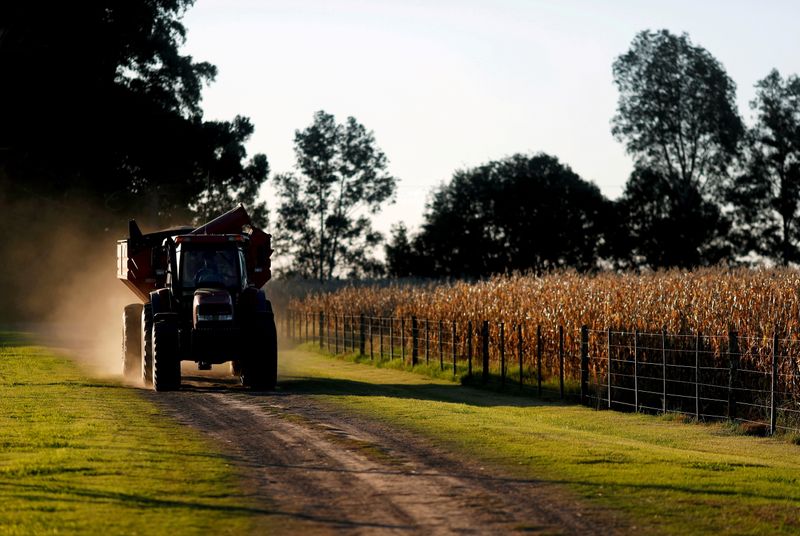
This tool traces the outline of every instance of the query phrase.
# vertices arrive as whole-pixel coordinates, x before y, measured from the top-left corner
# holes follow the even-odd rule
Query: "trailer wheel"
[[[142,351],[141,360],[141,372],[142,380],[145,386],[152,386],[153,368],[153,336],[152,305],[148,303],[143,306],[141,321],[142,327],[142,338],[141,347]]]
[[[242,364],[242,371],[241,378],[242,384],[256,390],[274,390],[277,384],[277,331],[273,313],[257,313],[255,317],[254,328],[251,334],[250,353],[249,359]]]
[[[178,353],[179,347],[177,326],[172,322],[160,320],[153,323],[153,357],[152,386],[155,391],[179,390],[181,380],[180,361]]]
[[[137,370],[140,368],[141,352],[141,330],[140,319],[142,312],[142,304],[131,304],[124,307],[123,318],[122,349],[122,363],[123,375],[127,378],[135,378]]]

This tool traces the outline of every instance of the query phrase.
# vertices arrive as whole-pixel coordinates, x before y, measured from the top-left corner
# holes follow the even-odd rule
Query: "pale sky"
[[[627,50],[637,31],[666,28],[675,33],[688,32],[693,42],[713,53],[736,83],[740,113],[747,122],[752,117],[748,104],[754,95],[753,84],[777,67],[783,75],[800,72],[800,1],[663,1],[497,0],[493,1],[221,0],[198,0],[184,18],[188,33],[185,53],[218,66],[218,78],[203,92],[203,107],[206,119],[232,119],[237,113],[252,118],[256,128],[247,151],[267,154],[273,173],[293,170],[293,133],[311,124],[313,112],[323,109],[343,121],[349,114],[374,132],[378,143],[390,160],[389,171],[400,179],[395,205],[387,206],[375,220],[376,227],[388,233],[391,224],[403,221],[413,229],[421,223],[426,199],[434,186],[451,178],[453,171],[517,153],[549,152],[612,198],[618,197],[632,168],[631,159],[609,131],[618,98],[610,70],[614,59]],[[272,210],[278,203],[269,187],[264,193]]]

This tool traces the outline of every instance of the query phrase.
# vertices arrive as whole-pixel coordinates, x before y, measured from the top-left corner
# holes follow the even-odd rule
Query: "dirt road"
[[[285,533],[300,531],[305,534],[398,534],[503,533],[519,531],[551,534],[596,533],[600,527],[605,534],[623,531],[609,516],[589,509],[564,489],[535,481],[511,478],[499,470],[470,463],[435,448],[426,440],[343,412],[285,388],[277,393],[250,393],[237,386],[233,379],[187,371],[182,391],[174,393],[144,393],[180,421],[213,439],[229,457],[241,474],[247,494],[267,513],[264,526]]]

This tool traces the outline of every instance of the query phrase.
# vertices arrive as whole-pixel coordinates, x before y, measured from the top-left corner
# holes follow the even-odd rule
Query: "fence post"
[[[662,350],[662,389],[663,393],[662,406],[662,413],[666,414],[667,404],[667,382],[666,377],[667,373],[666,358],[666,328],[664,327],[661,334]]]
[[[504,322],[500,322],[499,326],[500,332],[500,347],[501,369],[501,386],[504,387],[505,385],[505,371],[506,367],[505,358],[505,343],[504,326]]]
[[[373,331],[373,315],[368,318],[368,328],[367,326],[368,332],[369,343],[370,355],[370,360],[374,360],[374,345],[373,336],[374,338]]]
[[[581,403],[587,406],[588,396],[589,359],[588,326],[583,325],[580,330],[581,345],[580,348],[580,379]]]
[[[473,349],[472,340],[473,342],[472,321],[470,320],[468,321],[467,336],[467,342],[468,372],[468,376],[472,377],[472,367]]]
[[[444,370],[443,357],[443,320],[440,319],[438,325],[438,349],[440,364],[440,370],[442,371]]]
[[[523,348],[522,327],[522,323],[517,326],[517,335],[518,341],[517,349],[519,364],[519,384],[521,390],[523,386]]]
[[[482,383],[487,385],[489,377],[489,321],[484,319],[482,326],[482,362],[483,366],[482,371]]]
[[[536,340],[537,348],[536,352],[537,362],[537,375],[538,395],[541,396],[542,394],[542,345],[541,326],[537,324]]]
[[[412,366],[417,364],[418,360],[418,327],[416,315],[411,317],[412,325]]]
[[[736,419],[737,412],[735,388],[736,388],[739,359],[738,332],[730,329],[729,334],[729,350],[730,364],[729,375],[728,398],[728,418],[732,420]]]
[[[699,380],[700,367],[699,366],[699,358],[701,338],[701,332],[696,333],[695,350],[695,415],[696,421],[699,421],[700,413]]]
[[[326,337],[327,347],[328,353],[331,353],[331,347],[330,318],[327,318],[325,327],[326,329]]]
[[[456,343],[457,341],[456,322],[454,319],[452,322],[452,334],[451,338],[452,346],[453,373],[454,377],[457,373],[457,350]]]
[[[405,329],[404,331],[405,326],[404,317],[400,317],[400,335],[401,355],[401,359],[405,366]]]
[[[774,435],[776,428],[776,398],[777,376],[778,367],[777,366],[777,351],[778,341],[777,328],[773,335],[771,371],[771,387],[770,410],[770,433]]]
[[[359,332],[360,330],[359,337],[359,352],[360,356],[364,356],[365,354],[366,331],[365,328],[365,317],[364,313],[360,313],[359,320]]]
[[[309,338],[309,314],[310,313],[306,312],[304,313],[305,319],[305,342],[308,342]]]
[[[564,334],[563,325],[559,325],[558,334],[559,332],[559,378],[560,398],[564,400],[564,370],[565,366],[564,343]]]
[[[384,353],[384,339],[383,335],[384,331],[384,318],[379,317],[379,361],[383,359]]]
[[[635,412],[639,412],[639,400],[638,377],[638,368],[639,346],[639,332],[638,328],[634,330],[634,381],[635,403]]]
[[[608,404],[608,408],[611,409],[612,405],[612,370],[611,366],[612,362],[611,355],[611,330],[610,326],[607,330],[607,388]]]

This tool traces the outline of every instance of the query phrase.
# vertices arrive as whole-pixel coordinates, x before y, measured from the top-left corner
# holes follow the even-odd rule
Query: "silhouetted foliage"
[[[249,120],[240,116],[229,122],[203,121],[200,105],[201,88],[217,74],[214,66],[178,52],[186,34],[181,19],[192,0],[60,2],[42,3],[10,0],[0,6],[0,70],[4,79],[0,87],[0,177],[9,196],[45,196],[52,199],[89,198],[113,211],[164,221],[219,212],[239,201],[246,201],[261,224],[267,216],[264,204],[252,207],[256,193],[268,174],[267,158],[259,154],[247,162],[243,144],[254,131]]]
[[[756,113],[756,122],[749,133],[743,173],[736,178],[729,198],[736,207],[736,240],[742,255],[754,254],[766,257],[782,265],[800,262],[800,251],[797,244],[800,239],[800,77],[794,75],[783,79],[777,70],[772,70],[767,77],[757,83],[756,97],[751,103],[751,107]]]
[[[604,231],[611,207],[595,185],[584,180],[554,157],[544,154],[531,156],[518,155],[455,173],[452,181],[436,190],[428,206],[421,231],[411,242],[415,267],[404,266],[395,258],[399,252],[408,251],[409,241],[404,232],[396,231],[387,253],[390,271],[395,275],[478,277],[496,273],[530,270],[541,272],[557,268],[572,267],[582,270],[596,269],[606,242]]]
[[[665,30],[656,32],[644,31],[636,36],[629,51],[618,58],[613,65],[614,80],[620,92],[617,112],[612,120],[614,137],[625,143],[627,151],[634,157],[637,170],[632,175],[625,194],[628,222],[637,261],[652,267],[701,265],[716,262],[730,253],[726,244],[729,225],[719,207],[727,184],[729,169],[735,158],[743,132],[743,126],[736,110],[735,85],[715,58],[703,48],[692,44],[687,35],[676,36]]]
[[[376,214],[384,203],[391,200],[395,192],[397,179],[386,172],[388,161],[383,152],[377,147],[374,135],[352,117],[348,117],[344,124],[336,123],[334,116],[320,110],[314,116],[313,123],[304,130],[295,132],[295,148],[297,173],[285,173],[276,178],[281,203],[278,209],[282,251],[291,257],[290,273],[305,277],[314,277],[323,282],[341,274],[355,277],[380,273],[382,265],[369,255],[371,250],[382,241],[382,235],[372,229],[370,216]]]
[[[617,255],[625,257],[625,249],[629,254],[628,259],[632,266],[648,266],[653,268],[672,267],[691,268],[697,266],[716,264],[730,255],[730,247],[726,239],[730,226],[717,205],[704,199],[696,188],[682,188],[680,184],[651,169],[635,169],[626,185],[624,193],[617,206],[626,224],[625,231],[615,235]]]

